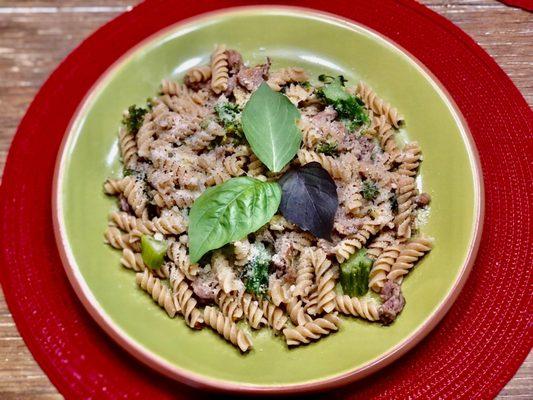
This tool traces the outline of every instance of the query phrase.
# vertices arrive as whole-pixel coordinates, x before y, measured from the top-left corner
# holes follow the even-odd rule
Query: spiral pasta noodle
[[[340,312],[347,315],[357,316],[370,321],[375,321],[379,319],[379,314],[378,307],[374,301],[364,298],[351,297],[347,295],[337,295],[335,299],[336,306],[335,309]]]
[[[411,177],[401,176],[399,180],[397,198],[398,209],[397,214],[394,220],[397,230],[397,235],[400,237],[409,238],[411,234],[412,212],[414,208],[414,198],[416,194],[416,188],[414,179]]]
[[[132,249],[137,249],[138,247],[130,234],[121,232],[118,228],[109,226],[104,233],[105,241],[107,243],[116,249],[123,249],[127,248]]]
[[[163,284],[160,280],[147,270],[136,274],[136,283],[149,294],[150,294],[155,302],[166,311],[169,317],[173,318],[179,310],[177,309],[170,292],[169,288]]]
[[[267,83],[270,87],[272,89],[276,91],[281,91],[282,87],[290,83],[305,82],[309,80],[308,76],[304,69],[297,67],[290,67],[288,68],[284,68],[277,71],[272,74],[267,81]]]
[[[154,233],[156,230],[152,221],[144,219],[137,218],[125,212],[115,211],[109,214],[109,218],[110,222],[122,230],[126,232],[136,231],[141,233],[150,235]]]
[[[135,165],[138,157],[137,154],[137,146],[134,135],[129,132],[124,128],[119,129],[119,145],[124,166],[130,168]]]
[[[395,238],[394,234],[388,231],[384,231],[374,238],[370,244],[368,244],[367,249],[366,255],[373,260],[375,260],[384,252],[386,248],[394,242]]]
[[[330,313],[335,307],[335,282],[338,272],[335,266],[333,268],[331,261],[328,260],[324,251],[320,249],[315,249],[311,257],[311,262],[314,268],[316,278],[318,295],[317,312],[319,313],[323,312]]]
[[[294,328],[285,328],[283,332],[288,346],[296,346],[309,343],[314,340],[318,340],[321,337],[329,334],[338,330],[340,323],[340,318],[335,314],[328,314],[323,317],[315,319],[302,325],[300,325]]]
[[[221,312],[210,306],[206,306],[204,310],[204,318],[205,324],[209,326],[225,339],[229,342],[238,347],[243,352],[250,350],[252,346],[252,341],[231,319],[223,315]]]
[[[228,72],[228,57],[226,53],[226,49],[224,45],[218,45],[215,50],[211,56],[211,72],[212,76],[211,81],[211,89],[217,94],[225,91],[228,87],[228,81],[229,77]]]
[[[421,158],[421,150],[417,142],[412,142],[407,144],[404,148],[400,157],[401,163],[398,169],[398,173],[403,175],[410,176],[416,176],[418,167],[419,167]]]
[[[241,302],[236,296],[229,295],[219,290],[215,297],[215,301],[224,315],[233,321],[240,320],[243,316],[243,310]]]
[[[433,248],[433,239],[422,236],[413,239],[402,247],[398,257],[392,266],[390,271],[387,276],[387,279],[400,283],[405,275],[407,275],[417,261]]]
[[[167,249],[167,255],[169,259],[173,261],[178,268],[187,278],[192,280],[199,272],[199,265],[196,263],[191,263],[187,253],[186,245],[185,247],[182,243],[176,241],[172,241],[169,245]]]
[[[264,313],[257,300],[254,300],[253,297],[249,293],[245,293],[242,297],[242,307],[243,313],[249,324],[253,329],[258,329],[267,322],[264,317]]]
[[[279,280],[275,280],[270,282],[268,292],[270,298],[272,303],[277,306],[280,306],[280,304],[285,304],[289,302],[291,297],[290,285],[286,284],[282,284]]]
[[[388,103],[378,97],[377,95],[369,86],[362,82],[358,83],[356,91],[363,101],[373,112],[377,114],[386,116],[389,123],[396,128],[400,128],[399,127],[403,121],[403,117],[399,115],[397,109],[393,107]]]
[[[163,279],[167,279],[169,276],[169,270],[168,266],[164,265],[159,269],[152,270],[144,264],[141,253],[137,253],[128,248],[124,248],[120,262],[125,268],[130,269],[136,272],[142,272],[148,270],[152,273],[159,278]]]
[[[288,319],[283,310],[268,301],[264,299],[260,301],[260,306],[263,312],[265,319],[267,323],[275,332],[279,332],[284,328]]]
[[[337,160],[332,157],[326,155],[303,149],[300,149],[297,154],[298,159],[301,165],[313,162],[318,162],[333,178],[343,180],[347,180],[350,176],[350,171],[341,165]]]
[[[398,158],[400,152],[396,142],[394,130],[387,120],[387,118],[384,114],[373,118],[373,129],[375,129],[381,147],[389,156],[388,164],[390,165],[393,162]]]
[[[384,249],[384,250],[378,257],[374,263],[371,270],[369,274],[369,286],[374,292],[379,293],[385,282],[393,264],[394,264],[398,257],[400,253],[401,249],[399,243],[393,243]]]
[[[310,315],[306,313],[301,300],[299,300],[294,296],[289,302],[286,307],[291,321],[294,325],[298,326],[299,325],[303,325],[308,322],[312,319]]]
[[[356,234],[346,239],[341,240],[335,247],[334,249],[338,263],[342,263],[357,251],[363,247],[371,236],[377,233],[379,226],[373,225],[364,225]]]
[[[177,309],[182,313],[188,326],[195,329],[199,329],[203,323],[203,319],[202,312],[197,307],[197,301],[193,298],[191,289],[185,279],[185,275],[177,268],[172,268],[169,278],[172,289],[172,297]]]
[[[313,287],[314,278],[315,272],[314,268],[311,262],[311,258],[312,254],[311,250],[305,250],[301,256],[298,263],[297,273],[295,287],[295,296],[307,297]]]
[[[200,66],[194,67],[187,71],[185,75],[184,80],[186,84],[192,84],[196,83],[207,82],[211,77],[212,73],[211,66],[207,65]]]

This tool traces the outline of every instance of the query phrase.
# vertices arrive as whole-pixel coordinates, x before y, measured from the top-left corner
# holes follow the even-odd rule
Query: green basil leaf
[[[254,232],[269,221],[278,209],[281,198],[281,187],[275,182],[264,182],[248,177],[240,177],[231,179],[220,185],[208,189],[194,202],[189,215],[189,246],[191,262],[197,262],[206,253],[211,250],[217,249],[231,242],[241,239],[250,233]]]
[[[253,151],[260,160],[273,172],[279,172],[291,161],[299,149],[302,138],[296,122],[300,117],[300,112],[283,94],[273,91],[266,83],[262,83],[258,89],[254,92],[244,108],[241,119],[244,133]]]

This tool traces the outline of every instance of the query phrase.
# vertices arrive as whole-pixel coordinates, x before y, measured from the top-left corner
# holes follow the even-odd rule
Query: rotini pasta
[[[379,315],[378,308],[377,304],[372,300],[364,298],[350,297],[346,295],[336,295],[335,300],[336,305],[335,309],[340,312],[347,315],[358,316],[362,318],[366,319],[370,321],[375,321],[379,319]]]
[[[193,293],[185,279],[185,275],[177,268],[173,268],[170,273],[169,279],[172,290],[172,297],[177,309],[182,313],[187,324],[192,328],[198,329],[202,326],[203,320],[202,312],[196,307],[197,302],[192,295]]]
[[[211,87],[214,93],[218,94],[227,90],[228,86],[228,57],[226,53],[226,49],[224,45],[218,45],[213,53],[211,57],[211,68],[210,68],[212,76],[211,81]]]
[[[229,318],[224,316],[221,312],[210,306],[206,306],[204,310],[204,316],[205,324],[209,326],[231,343],[238,347],[243,352],[248,351],[252,346],[252,340]]]
[[[417,261],[433,248],[433,239],[421,236],[413,239],[402,247],[398,256],[386,278],[396,282],[401,282],[406,274],[407,275]]]
[[[136,281],[139,286],[149,294],[150,294],[155,302],[166,311],[169,317],[173,318],[179,310],[174,302],[171,294],[169,288],[162,283],[162,281],[146,269],[144,272],[136,274]]]
[[[388,274],[399,255],[401,250],[399,244],[394,243],[389,246],[385,248],[375,261],[369,274],[369,286],[374,292],[379,293],[384,284]]]
[[[260,303],[260,308],[261,306],[266,321],[271,328],[276,332],[281,331],[285,326],[288,319],[283,310],[277,307],[273,304],[268,301],[263,299]]]
[[[243,316],[243,310],[241,302],[236,296],[228,295],[222,291],[218,291],[217,295],[215,297],[215,301],[224,315],[234,321],[240,320]]]
[[[187,85],[192,84],[204,82],[208,81],[211,77],[212,73],[211,70],[211,66],[204,65],[202,66],[194,67],[189,70],[185,75],[184,80]]]
[[[264,316],[263,310],[260,306],[258,301],[253,299],[252,295],[245,293],[242,297],[242,305],[243,313],[249,324],[253,329],[258,329],[267,322]]]
[[[328,335],[333,332],[338,330],[340,324],[340,320],[336,314],[327,314],[322,318],[318,318],[308,322],[303,325],[300,325],[294,328],[287,328],[282,331],[289,346],[296,346],[309,343],[314,340],[317,340],[324,335]]]
[[[411,237],[412,214],[414,207],[414,198],[416,194],[416,188],[414,179],[411,177],[401,176],[399,180],[397,192],[397,199],[398,209],[397,214],[394,220],[397,230],[397,236],[407,238]]]
[[[317,310],[318,313],[324,312],[329,313],[335,308],[334,298],[335,300],[335,282],[338,273],[336,267],[332,266],[331,261],[327,259],[324,251],[320,249],[313,250],[311,257],[311,262],[314,268],[316,279],[318,297]]]
[[[378,97],[377,95],[369,86],[362,82],[357,85],[357,93],[368,107],[377,115],[383,115],[387,117],[388,122],[396,128],[400,128],[399,127],[403,121],[403,117],[400,116],[396,108],[393,107],[388,103]]]
[[[290,83],[300,82],[300,83],[308,81],[308,76],[304,69],[297,67],[288,67],[275,72],[271,75],[267,81],[267,83],[273,90],[280,91],[282,87]]]
[[[252,341],[240,326],[245,324],[254,330],[268,326],[291,347],[309,343],[338,330],[341,315],[389,324],[399,315],[405,303],[400,284],[419,260],[432,249],[433,239],[418,234],[416,210],[429,204],[431,198],[426,192],[419,195],[416,182],[422,157],[420,145],[414,141],[402,146],[398,129],[404,122],[397,109],[381,98],[365,83],[350,87],[344,78],[324,74],[317,80],[300,67],[290,67],[272,71],[270,58],[256,67],[244,63],[240,53],[221,44],[216,46],[207,65],[194,66],[180,80],[163,79],[157,95],[149,99],[145,107],[130,106],[123,116],[123,125],[118,132],[118,147],[123,165],[123,177],[108,178],[103,185],[104,194],[117,197],[118,207],[110,211],[103,240],[110,246],[121,251],[120,264],[127,270],[134,271],[137,284],[171,317],[178,315],[193,329],[211,328],[245,353],[252,348]],[[229,180],[245,176],[268,182],[278,181],[289,172],[313,162],[321,164],[315,168],[331,177],[331,193],[337,193],[337,208],[331,212],[333,230],[320,238],[302,229],[283,207],[259,229],[208,253],[193,264],[189,256],[189,229],[194,223],[194,202],[206,191]],[[295,106],[301,115],[296,124],[302,136],[301,145],[293,159],[279,171],[271,172],[252,150],[243,114],[248,102],[263,82],[289,107]],[[329,97],[326,88],[335,80],[351,99],[345,104]],[[346,274],[352,273],[357,271],[351,278],[360,280],[357,291],[346,284]],[[353,107],[359,114],[350,116]]]

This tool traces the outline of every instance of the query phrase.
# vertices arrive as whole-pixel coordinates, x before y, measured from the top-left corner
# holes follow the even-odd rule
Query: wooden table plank
[[[122,12],[129,10],[138,1],[122,0],[17,0],[0,0],[0,108],[0,171],[2,171],[9,146],[16,128],[28,105],[40,86],[55,67],[73,48],[98,27]],[[512,79],[524,95],[529,104],[533,104],[533,15],[522,10],[511,8],[492,0],[424,0],[423,3],[461,27],[491,54]],[[9,400],[27,398],[44,400],[61,398],[34,360],[21,339],[0,291],[0,398]],[[533,356],[529,356],[515,376],[502,391],[498,398],[505,399],[518,399],[533,398]]]

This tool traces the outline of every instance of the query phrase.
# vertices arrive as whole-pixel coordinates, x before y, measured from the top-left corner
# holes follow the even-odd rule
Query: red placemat
[[[499,1],[509,6],[521,8],[528,11],[533,11],[533,0],[501,0]]]
[[[518,368],[532,346],[530,294],[532,281],[531,232],[532,176],[530,155],[523,143],[532,144],[533,114],[516,88],[495,62],[464,33],[448,21],[415,2],[408,0],[386,0],[375,2],[296,0],[285,4],[311,7],[345,16],[367,25],[393,39],[421,60],[443,83],[456,101],[467,120],[480,153],[486,190],[485,227],[476,264],[462,293],[446,317],[428,337],[406,356],[373,376],[334,392],[329,397],[378,398],[490,398],[496,395]],[[104,26],[78,47],[51,76],[39,92],[20,125],[7,160],[0,196],[0,223],[3,241],[0,257],[0,276],[7,301],[18,328],[35,358],[61,393],[68,398],[184,398],[193,395],[193,390],[152,372],[119,348],[93,321],[76,297],[63,271],[53,236],[50,201],[52,178],[57,151],[70,118],[87,90],[114,60],[145,37],[176,21],[216,8],[251,4],[244,0],[210,2],[195,0],[177,2],[154,0],[142,4]]]

